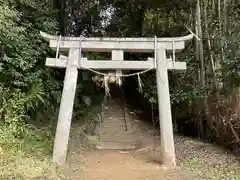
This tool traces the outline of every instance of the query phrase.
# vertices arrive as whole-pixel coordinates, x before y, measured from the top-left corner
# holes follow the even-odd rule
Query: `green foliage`
[[[16,137],[24,139],[26,134],[32,136],[35,131],[29,129],[29,124],[35,124],[40,113],[48,122],[57,112],[60,101],[62,82],[61,72],[44,66],[45,57],[52,55],[47,43],[43,42],[38,31],[44,31],[55,35],[59,30],[63,33],[73,36],[78,36],[84,32],[86,36],[117,36],[122,37],[129,36],[166,37],[181,36],[189,33],[185,26],[187,26],[194,31],[194,8],[195,1],[145,1],[135,0],[130,2],[125,0],[118,1],[106,0],[95,3],[95,1],[86,1],[84,5],[79,1],[9,0],[0,0],[0,127],[0,143],[10,141],[14,142]],[[232,89],[240,84],[239,45],[240,40],[239,21],[239,6],[233,3],[228,5],[228,13],[220,11],[221,18],[216,9],[212,6],[210,1],[202,1],[201,9],[204,9],[203,5],[208,5],[205,12],[201,14],[202,20],[204,60],[204,75],[205,85],[201,85],[199,74],[201,70],[196,55],[196,49],[193,43],[187,44],[184,52],[176,55],[178,60],[187,62],[187,72],[169,72],[169,78],[172,104],[176,105],[183,109],[189,110],[189,104],[199,103],[206,96],[213,96],[217,90],[227,96]],[[150,72],[141,76],[144,84],[144,96],[156,106],[157,100],[156,82],[155,73]],[[86,113],[87,109],[80,101],[81,95],[88,91],[90,86],[85,85],[80,79],[74,115],[74,119],[79,119]],[[108,15],[102,17],[99,12],[112,6],[113,13],[107,25],[102,27],[102,22]],[[87,53],[83,55],[91,59],[106,59],[109,53]],[[40,134],[38,137],[34,136],[33,141],[43,141]],[[215,69],[212,70],[211,54],[213,56]],[[141,55],[135,55],[133,59],[139,59]],[[223,30],[223,26],[227,26],[229,31]],[[203,17],[207,13],[207,22]],[[208,40],[210,40],[211,48],[209,49]]]
[[[0,114],[2,130],[6,130],[6,133],[12,133],[13,136],[20,137],[27,133],[26,124],[32,123],[36,116],[36,113],[45,111],[47,108],[54,109],[59,102],[60,83],[54,79],[54,72],[44,67],[45,56],[49,54],[48,46],[43,41],[39,33],[40,30],[44,31],[53,32],[57,29],[57,23],[55,19],[55,11],[51,5],[46,1],[34,0],[36,1],[20,0],[18,1],[1,1],[0,8],[0,92]]]
[[[41,179],[45,176],[50,177],[52,176],[48,173],[51,172],[52,166],[50,159],[51,149],[52,151],[53,136],[52,131],[50,126],[42,126],[41,128],[37,128],[33,126],[27,125],[24,126],[25,132],[20,139],[14,136],[15,130],[11,129],[8,125],[1,125],[0,132],[0,150],[1,156],[0,161],[1,165],[0,170],[0,177],[3,179],[9,179],[13,178],[20,179]]]

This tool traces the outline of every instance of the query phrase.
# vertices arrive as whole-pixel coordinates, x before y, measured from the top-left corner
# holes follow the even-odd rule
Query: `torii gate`
[[[50,47],[54,50],[62,52],[68,52],[68,57],[58,58],[46,58],[46,65],[51,67],[66,68],[64,83],[56,132],[53,153],[53,161],[59,165],[65,162],[67,155],[68,144],[72,115],[73,107],[78,75],[78,69],[113,69],[119,72],[122,70],[133,70],[156,69],[156,76],[158,97],[160,125],[162,154],[162,161],[164,165],[170,168],[174,168],[176,166],[175,157],[175,152],[172,121],[170,99],[168,77],[168,70],[186,70],[186,62],[175,62],[175,52],[179,52],[185,48],[185,41],[193,39],[193,34],[184,37],[168,38],[92,38],[68,37],[54,36],[41,32],[41,36],[48,42],[50,43]],[[149,58],[145,61],[134,61],[124,60],[124,52],[155,52],[155,58]],[[112,52],[112,61],[106,60],[88,60],[81,55],[82,52]],[[173,59],[166,57],[166,51],[173,52]]]

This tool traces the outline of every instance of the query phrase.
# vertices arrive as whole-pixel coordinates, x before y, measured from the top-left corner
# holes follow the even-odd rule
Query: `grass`
[[[21,138],[16,138],[13,134],[12,128],[0,125],[0,180],[7,180],[11,179],[18,180],[35,180],[45,179],[49,180],[64,179],[68,179],[57,169],[56,169],[52,162],[52,151],[54,136],[56,125],[37,124],[26,127],[26,128]],[[79,130],[81,125],[82,125],[86,122],[92,126],[94,125],[93,119],[98,117],[95,109],[95,113],[91,113],[90,110],[85,108],[86,112],[84,113],[78,113],[82,116],[75,116],[75,119],[73,120],[72,127],[76,127],[71,130],[71,140],[75,141],[74,140],[74,135],[76,140],[79,140],[79,137],[82,136],[81,132],[76,133],[75,129]],[[87,130],[92,129],[92,127],[87,127]],[[69,142],[69,146],[71,147],[71,142]],[[87,147],[91,145],[86,144]],[[83,119],[83,115],[85,116]]]
[[[22,179],[26,180],[41,179],[44,177],[49,177],[51,170],[52,170],[51,155],[52,144],[53,140],[50,127],[44,127],[46,128],[41,128],[37,130],[29,129],[25,135],[20,139],[14,137],[14,136],[10,135],[11,131],[6,128],[5,127],[5,131],[1,131],[1,137],[0,145],[1,149],[0,164],[0,175],[1,179],[8,179],[12,178],[21,180]]]

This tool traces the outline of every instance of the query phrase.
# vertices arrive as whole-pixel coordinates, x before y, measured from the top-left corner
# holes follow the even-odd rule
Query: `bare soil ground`
[[[78,136],[77,127],[73,133],[75,141],[72,141],[71,151],[66,165],[59,170],[65,175],[65,179],[80,180],[121,180],[125,179],[138,180],[169,180],[167,179],[178,180],[211,180],[236,180],[240,179],[240,170],[239,159],[223,150],[210,144],[204,143],[200,141],[189,138],[179,136],[175,136],[176,149],[178,168],[170,171],[161,166],[161,156],[159,144],[159,138],[153,135],[154,133],[151,125],[147,124],[135,117],[133,121],[134,134],[137,140],[141,142],[137,150],[121,151],[94,150],[91,144],[85,143],[89,145],[81,148]]]
[[[137,150],[121,151],[105,151],[95,150],[93,144],[86,140],[83,135],[82,130],[79,125],[73,123],[70,141],[70,149],[67,163],[63,166],[56,169],[52,165],[50,156],[43,153],[45,149],[38,148],[39,156],[31,155],[30,150],[24,150],[25,144],[23,143],[19,145],[17,150],[12,153],[6,149],[0,147],[0,179],[7,180],[9,179],[20,180],[96,180],[158,180],[217,180],[240,180],[240,159],[236,156],[229,153],[223,149],[195,139],[175,135],[175,142],[178,168],[172,171],[164,169],[161,165],[161,157],[159,144],[159,137],[153,136],[154,132],[152,126],[141,121],[139,117],[133,117],[133,126],[135,139],[140,142]]]

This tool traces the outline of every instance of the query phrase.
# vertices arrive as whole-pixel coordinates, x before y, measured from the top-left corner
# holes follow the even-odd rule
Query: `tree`
[[[1,109],[0,114],[5,125],[9,125],[17,134],[21,133],[22,125],[32,119],[40,109],[44,109],[45,106],[51,106],[52,102],[50,100],[54,92],[55,91],[59,91],[59,82],[52,78],[53,73],[44,67],[45,56],[49,53],[47,46],[42,40],[39,33],[39,30],[55,32],[57,28],[57,24],[58,24],[54,18],[55,15],[53,6],[49,6],[48,2],[35,0],[37,1],[2,1],[0,7],[1,14],[0,19],[1,24],[0,29],[0,46],[1,50],[0,65],[0,95]]]

